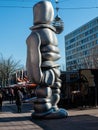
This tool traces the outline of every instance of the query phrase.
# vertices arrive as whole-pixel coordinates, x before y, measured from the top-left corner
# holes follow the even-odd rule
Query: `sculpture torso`
[[[41,46],[49,45],[50,44],[56,46],[58,45],[57,37],[56,36],[54,32],[54,31],[49,28],[39,28],[41,29],[33,30],[33,32],[37,32],[40,36],[41,42]]]

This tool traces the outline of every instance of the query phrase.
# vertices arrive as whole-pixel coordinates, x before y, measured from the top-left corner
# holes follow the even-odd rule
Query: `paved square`
[[[15,104],[10,104],[7,102],[3,104],[3,110],[4,111],[0,112],[0,130],[77,130],[98,130],[98,107],[94,108],[92,108],[78,109],[80,108],[68,110],[69,116],[68,118],[59,119],[45,120],[31,120],[32,106],[33,105],[28,103],[24,103],[22,109],[22,113],[17,113],[16,107]]]

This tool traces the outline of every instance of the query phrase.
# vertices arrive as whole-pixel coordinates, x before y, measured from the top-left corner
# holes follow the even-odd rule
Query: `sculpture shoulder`
[[[27,37],[26,42],[28,44],[34,42],[38,42],[36,43],[40,42],[40,36],[37,32],[33,32]]]

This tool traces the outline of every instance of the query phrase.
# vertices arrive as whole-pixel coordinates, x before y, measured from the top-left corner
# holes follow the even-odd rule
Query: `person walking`
[[[3,99],[2,92],[0,90],[0,111],[2,111],[2,103]]]
[[[14,96],[14,91],[11,87],[9,90],[9,96],[10,104],[13,104]]]
[[[22,92],[18,89],[16,93],[16,100],[17,112],[20,113],[21,113],[22,104],[23,96]]]

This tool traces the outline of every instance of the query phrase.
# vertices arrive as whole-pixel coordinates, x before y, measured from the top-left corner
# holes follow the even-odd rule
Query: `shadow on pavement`
[[[98,117],[91,116],[87,115],[81,115],[77,116],[70,116],[67,118],[62,119],[48,120],[31,120],[45,130],[56,130],[54,129],[59,130],[77,130],[75,129],[80,130],[98,130]]]
[[[5,122],[14,122],[25,121],[30,120],[30,116],[24,116],[20,117],[21,116],[17,117],[2,117],[0,120],[0,122],[4,123]]]
[[[11,104],[7,103],[5,104],[4,104],[2,108],[2,112],[8,112],[17,113],[17,108],[15,103]],[[22,113],[27,113],[32,111],[33,109],[33,104],[31,103],[23,103],[22,106]]]

